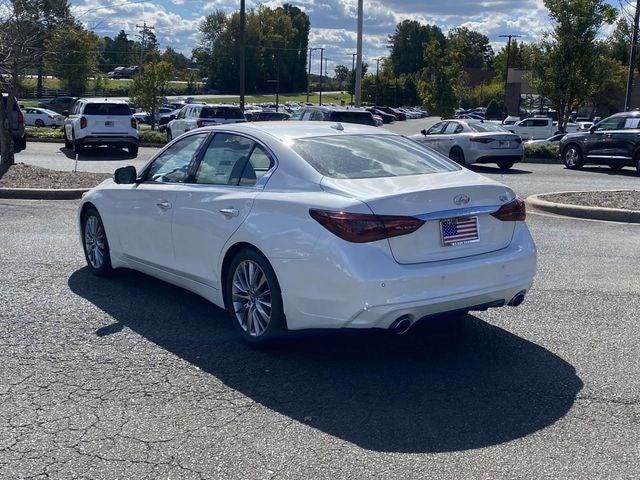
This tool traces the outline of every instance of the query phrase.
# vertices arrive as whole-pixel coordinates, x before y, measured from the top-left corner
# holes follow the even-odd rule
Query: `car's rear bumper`
[[[536,248],[526,225],[520,222],[516,227],[510,247],[490,253],[451,260],[410,265],[400,265],[381,248],[369,248],[364,244],[342,248],[334,243],[318,244],[315,256],[304,260],[271,260],[280,283],[289,329],[334,328],[389,328],[398,317],[407,316],[414,322],[426,316],[453,311],[504,305],[520,292],[530,290],[536,270]]]
[[[138,138],[131,136],[114,136],[103,135],[99,136],[87,136],[76,140],[80,145],[87,146],[98,146],[102,145],[123,146],[133,146],[138,145],[139,141]]]
[[[473,159],[472,163],[486,164],[488,163],[509,162],[518,163],[523,160],[523,154],[503,154],[495,153],[487,154],[485,153]]]

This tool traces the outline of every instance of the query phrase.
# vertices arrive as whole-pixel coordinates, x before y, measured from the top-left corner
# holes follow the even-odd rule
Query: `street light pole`
[[[240,33],[239,72],[239,85],[240,107],[244,112],[245,100],[245,63],[246,17],[245,0],[240,0]]]
[[[362,70],[362,54],[363,20],[363,0],[358,0],[357,17],[357,62],[356,67],[355,90],[355,107],[360,107],[361,105]]]
[[[352,53],[352,67],[351,74],[353,75],[354,79],[354,83],[352,86],[355,91],[355,73],[356,75],[355,68],[355,58],[357,54],[356,53]],[[353,93],[351,93],[350,96],[350,105],[353,106]]]
[[[323,80],[323,62],[324,48],[320,48],[321,55],[320,58],[320,75],[319,96],[319,106],[323,105],[322,104],[322,100]]]
[[[506,107],[507,99],[507,94],[508,74],[510,63],[510,52],[511,42],[512,38],[520,38],[520,35],[508,34],[500,35],[501,38],[508,38],[507,49],[507,53],[505,69],[504,82],[504,101]]]
[[[630,55],[628,76],[624,110],[627,111],[630,109],[631,98],[633,87],[633,79],[635,67],[636,55],[640,17],[640,0],[637,0],[636,9],[634,19],[634,27]]]

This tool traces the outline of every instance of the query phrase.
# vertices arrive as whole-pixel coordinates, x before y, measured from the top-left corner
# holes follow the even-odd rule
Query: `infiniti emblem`
[[[457,205],[464,205],[469,204],[470,200],[469,196],[462,194],[454,197],[453,202]]]

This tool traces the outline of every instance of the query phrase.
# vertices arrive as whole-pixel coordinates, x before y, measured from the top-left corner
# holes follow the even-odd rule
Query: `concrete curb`
[[[60,138],[33,137],[27,137],[27,143],[31,142],[34,143],[47,143],[64,144],[64,139]],[[138,145],[141,147],[153,147],[160,148],[164,147],[167,143],[151,143],[143,142]]]
[[[78,189],[46,189],[24,188],[0,188],[0,198],[7,199],[49,200],[67,200],[80,199],[83,193],[87,192],[90,188]]]
[[[607,221],[611,221],[629,223],[640,223],[640,211],[588,206],[557,203],[544,200],[544,196],[566,193],[584,193],[582,192],[555,192],[545,194],[529,196],[526,200],[527,205],[535,209],[564,216]],[[620,190],[611,190],[614,191],[622,191]]]

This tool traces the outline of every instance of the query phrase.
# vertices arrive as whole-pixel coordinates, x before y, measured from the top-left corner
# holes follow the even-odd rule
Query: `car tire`
[[[137,157],[138,153],[139,147],[138,145],[130,145],[132,146],[128,146],[127,150],[130,156]]]
[[[568,144],[564,149],[562,155],[563,160],[566,168],[572,170],[582,169],[583,163],[582,154],[579,147],[575,144]]]
[[[511,161],[498,161],[497,164],[500,170],[508,170],[512,168],[514,166],[515,162]]]
[[[638,175],[640,175],[640,152],[637,152],[635,156],[635,165]]]
[[[253,345],[261,345],[269,343],[283,336],[287,330],[280,287],[274,271],[266,258],[256,250],[250,249],[244,249],[235,255],[228,269],[225,281],[225,292],[227,309],[235,327],[244,341]]]
[[[45,126],[45,124],[43,120],[41,119],[36,119],[34,123],[35,127],[40,128],[46,127]]]
[[[453,147],[449,153],[449,158],[456,163],[457,163],[464,166],[466,163],[464,153],[461,148],[457,147]]]
[[[95,208],[91,207],[83,214],[81,221],[83,249],[87,265],[93,274],[99,276],[105,276],[111,273],[113,269],[111,263],[109,246],[106,232],[100,215]]]

